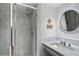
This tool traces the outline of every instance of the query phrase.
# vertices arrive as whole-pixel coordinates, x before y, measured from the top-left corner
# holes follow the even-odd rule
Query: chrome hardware
[[[61,40],[60,44],[65,45],[66,45],[66,42],[62,42]]]
[[[69,43],[63,42],[65,41],[60,41],[60,44],[64,46],[71,47],[71,44]]]

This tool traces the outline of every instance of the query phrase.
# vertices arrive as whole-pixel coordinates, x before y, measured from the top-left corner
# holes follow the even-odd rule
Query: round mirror
[[[61,17],[60,22],[60,26],[63,30],[68,32],[73,31],[78,28],[79,24],[79,15],[76,11],[72,10],[68,10],[70,11],[67,11],[64,13],[63,14]]]

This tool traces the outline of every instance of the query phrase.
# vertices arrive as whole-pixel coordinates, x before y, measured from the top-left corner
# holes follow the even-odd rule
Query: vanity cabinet
[[[52,49],[49,47],[43,44],[43,48],[46,53],[46,55],[51,56],[64,56],[62,54],[58,52],[53,49]]]

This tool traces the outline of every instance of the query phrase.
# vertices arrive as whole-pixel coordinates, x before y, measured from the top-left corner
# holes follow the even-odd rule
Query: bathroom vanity
[[[71,6],[70,5],[69,9],[65,9],[66,7],[65,8],[63,7],[61,8],[62,10],[57,9],[59,10],[58,17],[60,15],[59,19],[57,23],[58,27],[57,28],[57,34],[58,38],[51,40],[53,41],[48,42],[44,42],[42,43],[43,45],[44,51],[48,53],[50,54],[48,55],[59,56],[79,56],[79,40],[77,34],[78,36],[79,30],[79,12],[76,8],[74,9],[73,7],[73,10]]]
[[[50,47],[45,44],[43,44],[43,45],[45,52],[47,52],[49,55],[54,56],[63,56],[63,54],[62,54]]]
[[[53,41],[51,42],[45,42],[41,43],[43,44],[44,51],[45,51],[51,55],[54,56],[79,56],[79,47],[75,45],[71,44],[73,43],[68,43],[64,41]]]

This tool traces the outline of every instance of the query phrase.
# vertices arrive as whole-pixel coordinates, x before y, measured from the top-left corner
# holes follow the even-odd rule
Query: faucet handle
[[[71,44],[68,44],[68,47],[71,47]]]
[[[64,45],[66,45],[66,42],[63,42]]]

